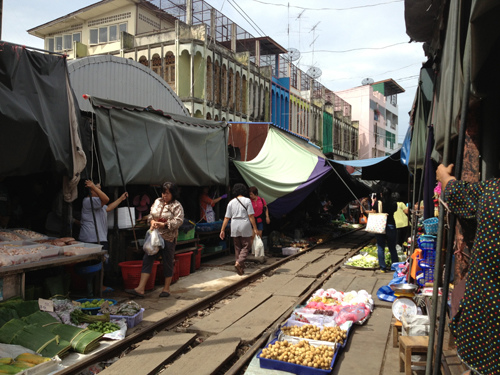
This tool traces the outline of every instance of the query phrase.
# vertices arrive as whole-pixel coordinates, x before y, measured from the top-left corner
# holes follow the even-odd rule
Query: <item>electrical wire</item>
[[[259,0],[251,0],[253,1],[262,4],[266,5],[270,5],[282,7],[288,7],[313,11],[326,11],[330,10],[335,11],[342,11],[356,9],[366,8],[373,7],[390,4],[399,2],[403,2],[403,0],[395,0],[387,2],[365,5],[357,6],[346,8],[312,8],[297,6],[290,5],[290,6],[286,4],[278,4],[266,2]]]

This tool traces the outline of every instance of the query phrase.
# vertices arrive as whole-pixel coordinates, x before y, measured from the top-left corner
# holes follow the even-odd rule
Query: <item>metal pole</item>
[[[466,124],[471,81],[470,72],[471,47],[470,44],[470,22],[469,25],[465,47],[465,52],[463,61],[463,66],[464,84],[460,122],[455,168],[454,175],[460,178],[462,171]],[[440,359],[443,346],[444,333],[445,327],[445,319],[449,287],[449,283],[451,272],[455,232],[456,216],[451,213],[450,219],[446,253],[444,278],[442,290],[441,304],[438,334],[438,338],[436,346],[436,355]],[[434,360],[434,375],[440,375],[440,360]],[[444,212],[445,208],[441,205],[440,212]],[[475,4],[474,0],[471,9],[474,9]],[[442,191],[442,196],[444,200],[444,191]]]
[[[441,247],[443,236],[444,210],[440,208],[439,213],[439,223],[436,244],[436,250],[433,288],[431,312],[429,319],[430,321],[430,328],[425,375],[430,375],[433,367],[434,353],[434,342],[437,316],[438,298],[441,271],[442,267],[441,256]],[[445,103],[448,107],[448,115],[449,121],[452,121],[453,107],[454,79],[455,79],[457,62],[456,58],[457,52],[457,41],[459,33],[458,27],[459,23],[459,12],[457,8],[453,19],[450,18],[448,22],[452,22],[450,32],[445,35],[450,39],[453,44],[453,48],[451,72],[452,82],[451,86],[450,99],[449,103]],[[449,155],[450,130],[449,132],[450,123],[447,131],[444,132],[445,137],[444,141],[443,160],[443,164],[448,165]],[[457,4],[454,5],[458,8],[461,3]],[[449,8],[452,9],[454,2]],[[436,361],[439,363],[441,357]]]
[[[3,22],[2,24],[3,14],[3,0],[0,0],[0,40],[2,40],[2,28]]]

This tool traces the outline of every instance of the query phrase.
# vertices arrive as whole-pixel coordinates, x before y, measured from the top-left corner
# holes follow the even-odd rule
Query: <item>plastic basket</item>
[[[190,274],[191,264],[191,258],[193,253],[192,251],[184,253],[178,254],[175,255],[175,259],[178,261],[179,265],[179,275],[180,277],[187,276]]]
[[[105,298],[92,298],[86,299],[88,298],[85,298],[81,299],[77,299],[76,302],[83,303],[88,301],[89,302],[96,300],[100,301],[101,300],[108,301],[110,306],[111,305],[116,305],[117,301],[113,299]],[[99,311],[101,308],[99,305],[98,307],[94,307],[88,308],[81,307],[81,310],[86,313],[90,315],[97,315]]]
[[[426,282],[427,283],[433,282],[434,278],[434,267],[425,267],[427,268],[422,268],[422,272],[417,273],[417,283],[421,286],[425,286]]]
[[[438,222],[439,222],[438,218],[434,217],[432,218],[430,218],[423,221],[424,229],[425,233],[429,235],[433,235],[437,234],[438,228]]]
[[[421,235],[417,240],[418,247],[423,250],[434,250],[435,252],[436,246],[436,238],[435,236],[427,235]]]
[[[128,261],[124,262],[120,262],[119,265],[121,268],[124,285],[125,289],[132,289],[136,288],[139,284],[141,275],[142,265],[143,261]],[[154,261],[152,269],[151,274],[145,287],[145,290],[149,290],[154,289],[154,285],[156,276],[157,268],[160,263],[159,261]]]
[[[434,267],[436,254],[436,251],[432,249],[428,250],[424,249],[422,249],[422,257],[418,262],[419,266],[422,268],[427,268]]]
[[[213,231],[214,226],[213,223],[197,223],[195,228],[197,232],[208,232]]]
[[[184,241],[193,239],[195,236],[195,227],[194,227],[186,232],[179,230],[177,240],[180,241]]]
[[[121,319],[125,319],[127,326],[127,328],[132,328],[139,324],[143,319],[143,316],[144,308],[141,308],[139,312],[132,316],[118,315],[110,315],[110,319],[114,319],[116,320]]]

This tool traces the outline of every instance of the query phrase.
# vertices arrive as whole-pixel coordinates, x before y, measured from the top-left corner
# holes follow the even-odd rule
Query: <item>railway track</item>
[[[335,249],[343,249],[343,258],[334,265],[329,266],[289,307],[284,313],[269,326],[261,332],[260,337],[252,342],[240,342],[238,348],[230,358],[221,358],[220,366],[210,374],[243,374],[245,369],[258,350],[265,345],[271,335],[282,322],[286,320],[296,306],[305,302],[315,290],[319,289],[343,264],[345,260],[355,254],[366,242],[350,244],[344,241],[356,230],[344,234],[327,242],[315,245],[305,251],[296,254],[279,260],[254,272],[194,303],[185,308],[146,327],[142,331],[137,331],[108,347],[94,354],[89,355],[70,366],[58,372],[57,375],[77,374],[95,364],[109,361],[117,357],[121,358],[116,363],[127,357],[128,353],[132,352],[137,345],[156,336],[159,332],[172,331],[179,331],[179,327],[187,320],[198,316],[199,311],[205,311],[219,302],[224,300],[259,282],[265,275],[269,275],[287,263],[310,254],[320,247],[331,252],[335,253]],[[154,374],[159,373],[173,364],[182,356],[204,341],[204,337],[195,334],[192,339],[188,340],[175,354],[154,368],[141,373],[137,368],[134,374]],[[112,370],[114,364],[102,372],[106,374],[123,373]],[[185,329],[180,330],[190,331]]]

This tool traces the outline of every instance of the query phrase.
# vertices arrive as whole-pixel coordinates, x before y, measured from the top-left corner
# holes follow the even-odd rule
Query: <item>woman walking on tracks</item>
[[[247,256],[252,243],[253,234],[258,232],[254,216],[254,211],[250,199],[246,197],[248,193],[247,187],[240,183],[233,185],[232,194],[236,197],[228,203],[220,234],[220,237],[223,241],[225,237],[225,229],[230,219],[231,221],[231,237],[233,238],[235,251],[235,267],[239,275],[244,275],[244,262]]]

